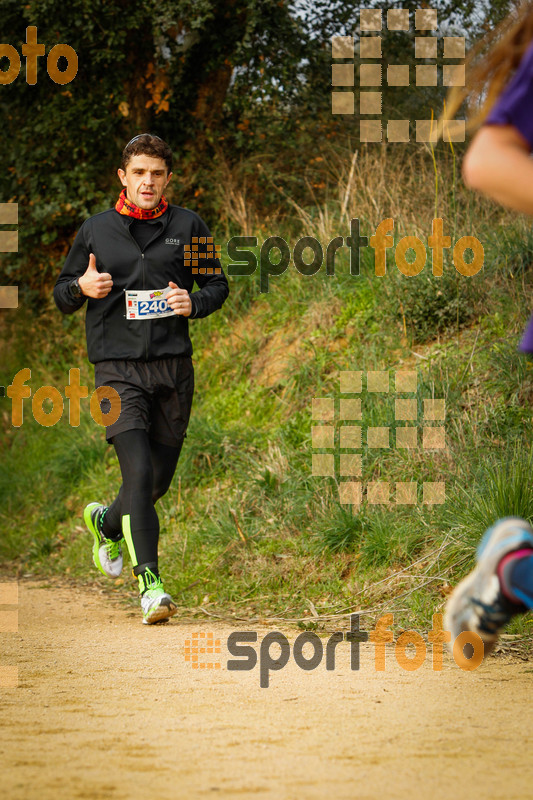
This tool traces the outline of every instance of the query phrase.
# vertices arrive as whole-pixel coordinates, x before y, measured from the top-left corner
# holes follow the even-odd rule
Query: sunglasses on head
[[[136,136],[131,139],[127,144],[124,149],[125,149],[138,139],[144,136],[149,135],[156,139],[160,141],[164,141],[160,137],[156,135],[143,133]]]

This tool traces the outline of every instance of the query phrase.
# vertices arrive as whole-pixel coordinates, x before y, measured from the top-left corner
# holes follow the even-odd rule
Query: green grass
[[[497,459],[493,456],[491,461],[483,460],[468,487],[457,485],[455,495],[452,500],[449,516],[450,526],[457,531],[463,545],[474,548],[485,531],[496,520],[506,516],[517,516],[533,522],[533,483],[531,478],[533,467],[533,450],[524,450],[522,445],[516,445],[502,457]]]
[[[444,279],[428,279],[429,267],[415,279],[402,277],[393,265],[385,277],[375,277],[365,252],[360,277],[349,276],[346,253],[339,253],[335,276],[303,277],[291,266],[284,275],[271,279],[271,293],[259,295],[259,275],[230,279],[231,295],[222,311],[190,325],[195,351],[196,391],[189,431],[170,492],[157,504],[161,523],[160,558],[165,584],[184,608],[250,619],[269,615],[312,620],[310,601],[320,615],[370,609],[394,610],[396,623],[427,630],[433,611],[442,610],[449,589],[473,566],[475,547],[485,528],[501,516],[514,513],[533,520],[533,484],[531,480],[533,386],[531,364],[515,350],[528,314],[527,295],[532,276],[529,260],[532,240],[528,228],[515,221],[512,235],[489,216],[476,222],[476,235],[484,242],[486,268],[473,279],[459,277],[448,263]],[[135,588],[127,568],[119,581],[108,583],[92,569],[89,538],[80,515],[90,500],[112,501],[121,483],[115,455],[83,403],[80,428],[71,427],[66,416],[53,428],[43,428],[32,419],[30,399],[25,401],[25,423],[17,430],[10,425],[10,400],[3,399],[2,458],[0,466],[0,553],[3,561],[21,574],[63,575],[133,596]],[[343,370],[393,370],[399,368],[418,369],[418,426],[422,428],[425,398],[446,398],[446,450],[372,449],[362,440],[363,481],[418,482],[419,505],[377,506],[364,501],[360,508],[340,505],[336,479],[311,475],[311,406],[313,397],[340,399],[338,374]],[[31,388],[47,383],[63,390],[70,367],[79,367],[92,392],[92,370],[85,358],[83,316],[62,318],[50,302],[31,332],[17,324],[17,314],[4,318],[7,347],[1,377],[5,386],[22,366],[32,367]],[[364,426],[390,426],[393,445],[396,423],[392,374],[390,394],[363,395]],[[448,497],[444,505],[422,505],[421,483],[444,480]],[[531,621],[518,619],[509,630],[530,635]],[[294,222],[287,222],[286,240],[294,242]]]

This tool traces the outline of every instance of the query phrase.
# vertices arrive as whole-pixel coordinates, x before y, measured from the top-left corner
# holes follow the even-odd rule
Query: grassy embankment
[[[269,294],[259,294],[259,276],[230,278],[231,296],[222,311],[191,325],[195,353],[196,393],[189,433],[172,488],[159,505],[162,532],[160,561],[166,585],[183,608],[243,619],[278,617],[309,621],[309,627],[338,627],[341,620],[326,617],[359,609],[374,618],[384,611],[395,612],[395,624],[427,631],[433,611],[441,609],[451,586],[472,566],[475,546],[484,529],[495,519],[511,512],[533,519],[531,404],[533,387],[529,362],[515,351],[529,311],[531,233],[528,221],[507,213],[463,190],[450,153],[440,153],[437,162],[439,185],[436,193],[431,153],[423,150],[400,164],[393,149],[360,151],[349,181],[351,161],[330,156],[331,198],[327,206],[299,208],[283,197],[285,216],[259,224],[235,192],[228,200],[228,216],[215,231],[218,242],[243,232],[283,236],[292,246],[303,235],[313,235],[325,245],[335,235],[348,236],[350,218],[359,217],[364,235],[371,235],[382,218],[393,217],[395,242],[407,233],[427,240],[433,216],[442,216],[453,243],[465,234],[477,236],[485,248],[485,268],[474,278],[459,276],[448,257],[442,279],[431,276],[431,253],[423,273],[410,279],[400,274],[391,255],[386,277],[374,276],[372,249],[362,251],[361,276],[350,276],[346,247],[338,252],[335,276],[302,277],[292,264],[283,276],[271,278]],[[111,501],[121,482],[117,462],[84,402],[80,428],[69,426],[67,409],[57,425],[46,429],[35,422],[27,399],[23,426],[11,426],[10,401],[4,398],[0,490],[2,561],[19,574],[62,575],[135,599],[136,593],[129,569],[112,585],[94,570],[80,513],[89,500]],[[390,426],[394,446],[394,418],[394,373],[395,369],[418,369],[418,428],[423,427],[423,399],[446,399],[446,449],[429,451],[413,450],[368,448],[363,434],[362,481],[418,481],[418,506],[388,505],[341,506],[335,478],[311,476],[311,409],[313,397],[340,398],[339,373],[346,370],[391,370],[391,391],[387,394],[363,394],[363,426]],[[4,348],[2,378],[6,385],[20,367],[30,366],[32,391],[47,383],[63,391],[70,367],[81,367],[83,381],[92,387],[92,370],[85,357],[83,314],[62,318],[51,302],[29,328],[25,309],[4,316],[10,332]],[[422,505],[422,482],[445,481],[447,498],[443,505]],[[510,630],[528,636],[532,623],[519,619]]]

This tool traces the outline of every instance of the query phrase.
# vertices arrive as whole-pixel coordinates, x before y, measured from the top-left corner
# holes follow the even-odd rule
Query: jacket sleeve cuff
[[[74,279],[72,279],[68,284],[68,292],[69,296],[74,302],[78,302],[84,299],[85,295],[84,297],[83,293],[81,298],[78,296],[74,295],[73,291],[72,290],[72,284]]]
[[[191,309],[191,314],[189,315],[189,319],[191,319],[195,317],[197,312],[197,307],[194,295],[195,293],[189,295],[191,301],[192,311]]]

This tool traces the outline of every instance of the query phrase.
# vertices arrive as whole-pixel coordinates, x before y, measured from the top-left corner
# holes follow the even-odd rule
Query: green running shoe
[[[143,614],[143,624],[152,624],[166,620],[177,612],[177,608],[171,596],[164,591],[163,585],[160,577],[155,575],[148,568],[144,573],[138,576],[140,587],[146,587],[141,596],[141,607]]]
[[[120,543],[123,540],[116,541],[106,538],[100,530],[100,520],[102,515],[106,509],[106,507],[96,502],[92,502],[87,505],[84,510],[84,520],[87,527],[94,537],[93,554],[93,560],[96,567],[106,576],[112,578],[117,578],[121,573],[123,566],[123,558]]]

